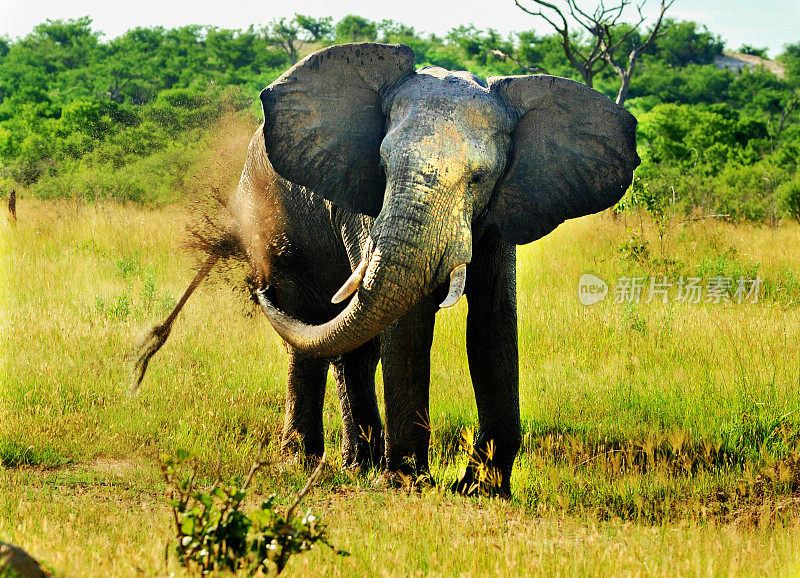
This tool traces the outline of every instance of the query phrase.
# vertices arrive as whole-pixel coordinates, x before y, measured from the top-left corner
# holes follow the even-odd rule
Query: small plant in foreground
[[[476,494],[490,496],[495,496],[501,487],[502,477],[500,471],[491,465],[495,450],[494,442],[490,441],[487,447],[483,450],[476,450],[474,432],[472,428],[467,427],[462,430],[460,444],[461,452],[467,456],[468,467],[473,468],[473,480],[470,486],[465,489],[466,493],[472,495]]]
[[[268,574],[273,569],[277,575],[283,570],[292,555],[309,551],[317,543],[326,544],[338,555],[349,555],[328,543],[326,528],[309,510],[303,517],[294,513],[319,476],[325,461],[325,455],[291,506],[284,513],[275,508],[276,495],[272,495],[257,509],[247,514],[240,509],[255,472],[266,464],[260,458],[264,444],[242,485],[226,484],[220,480],[207,491],[196,489],[197,464],[187,451],[179,450],[176,456],[162,456],[162,472],[168,487],[170,504],[176,528],[177,553],[181,562],[185,567],[202,575],[221,570],[244,571],[251,575],[261,571]],[[190,474],[186,472],[188,461],[194,461]]]

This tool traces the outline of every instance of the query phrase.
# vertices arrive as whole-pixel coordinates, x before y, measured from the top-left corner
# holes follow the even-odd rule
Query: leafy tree
[[[197,24],[166,30],[164,40],[159,50],[158,61],[165,63],[160,75],[160,80],[165,89],[187,87],[200,78],[206,77],[206,56],[204,39],[205,29]]]
[[[786,45],[784,51],[779,57],[779,61],[783,64],[787,80],[796,87],[800,87],[800,42],[797,43]]]
[[[176,131],[185,131],[189,129],[206,125],[209,121],[215,117],[218,111],[213,102],[205,95],[188,88],[173,88],[159,93],[157,98],[146,111],[145,118],[154,122],[169,130]]]
[[[113,101],[122,103],[127,95],[131,95],[129,88],[138,81],[144,80],[146,72],[139,42],[130,42],[130,36],[137,34],[141,28],[132,32],[128,31],[122,36],[114,39],[106,45],[100,47],[96,71],[98,76],[95,86],[100,94],[105,94]],[[142,91],[139,94],[145,97],[137,99],[137,104],[143,104],[154,96],[154,92]]]
[[[254,122],[258,112],[253,96],[302,54],[303,44],[336,41],[371,40],[405,44],[414,48],[417,63],[470,71],[480,76],[544,72],[581,79],[581,74],[565,52],[563,34],[526,31],[505,37],[495,31],[460,25],[445,36],[423,35],[401,22],[386,20],[377,23],[351,14],[334,25],[332,19],[299,15],[274,22],[271,27],[231,30],[208,26],[134,28],[106,42],[87,18],[45,21],[23,39],[0,38],[0,177],[42,198],[81,194],[90,199],[107,197],[145,202],[176,198],[191,186],[185,176],[196,161],[209,126],[225,112],[249,109]],[[611,43],[618,55],[637,53],[635,74],[631,78],[625,105],[639,118],[641,166],[636,174],[647,181],[654,194],[672,196],[673,187],[687,212],[696,208],[773,221],[784,211],[797,206],[800,146],[800,43],[789,44],[778,58],[786,74],[779,77],[763,67],[735,73],[711,65],[724,46],[719,37],[697,23],[665,20],[649,45],[641,49],[654,30],[620,22],[603,29],[598,50]],[[600,56],[592,69],[592,85],[610,96],[619,93],[620,77],[608,60]],[[598,37],[570,25],[568,39],[583,56],[591,55]],[[581,16],[575,0],[547,0],[567,3]]]
[[[414,28],[390,19],[383,19],[376,27],[380,35],[382,41],[386,42],[393,38],[413,38],[417,36]]]
[[[760,159],[766,146],[768,135],[767,126],[755,119],[741,114],[727,105],[715,105],[704,107],[675,104],[659,104],[640,119],[640,135],[647,146],[647,159],[656,164],[666,163],[709,175],[715,175],[728,164],[732,162],[748,164]]]
[[[781,136],[781,140],[777,149],[771,157],[775,164],[784,168],[790,172],[800,176],[800,124],[797,123],[787,126]]]
[[[53,59],[49,65],[55,68],[60,67],[70,69],[89,64],[93,50],[97,44],[100,33],[91,30],[91,20],[88,16],[76,19],[58,20],[47,19],[45,23],[35,26],[30,41],[40,44],[40,49],[45,49]]]
[[[534,31],[526,31],[518,34],[518,44],[516,56],[517,61],[524,72],[529,73],[543,73],[569,77],[577,75],[563,51],[561,43],[555,35],[542,36]]]
[[[711,65],[690,64],[684,67],[676,68],[657,60],[648,60],[643,63],[640,73],[633,79],[629,93],[631,97],[655,96],[658,101],[691,104],[713,104],[727,101],[731,85],[736,77],[731,71],[719,69]]]
[[[316,18],[300,14],[296,14],[294,20],[300,28],[304,30],[308,36],[310,42],[320,42],[329,39],[333,31],[332,17],[328,17]]]
[[[776,191],[782,205],[786,209],[790,216],[800,222],[800,174],[796,174],[793,180],[782,183]]]
[[[270,23],[269,30],[269,38],[271,43],[277,46],[287,54],[290,64],[295,64],[299,58],[299,51],[303,43],[300,37],[301,28],[295,19],[289,19],[282,17]]]
[[[732,103],[751,114],[763,118],[771,128],[771,132],[776,138],[780,138],[781,134],[789,123],[796,119],[800,100],[800,91],[789,82],[776,76],[762,67],[751,70],[743,70],[736,78],[732,84],[730,92]]]
[[[417,55],[417,64],[439,66],[453,70],[468,68],[465,64],[463,54],[458,46],[449,43],[434,35],[431,35],[428,48],[422,59]]]
[[[50,169],[53,168],[54,160],[53,140],[46,137],[44,135],[34,132],[25,137],[22,141],[19,147],[19,153],[20,161],[17,167],[15,176],[19,182],[25,185],[29,185],[35,182]]]
[[[295,64],[299,58],[299,52],[304,43],[324,41],[330,37],[332,30],[332,17],[318,18],[297,14],[292,19],[280,18],[271,23],[268,30],[268,42],[278,47],[288,56],[290,64]]]
[[[353,15],[347,15],[336,24],[336,42],[343,42],[374,41],[377,39],[377,28],[376,24],[362,17]]]
[[[755,163],[745,164],[731,163],[723,169],[715,180],[714,195],[710,201],[715,211],[729,216],[731,220],[765,221],[771,225],[775,224],[785,209],[782,195],[791,195],[791,192],[787,193],[778,186],[786,180],[786,174],[779,168],[768,162],[760,161]]]
[[[473,25],[462,26],[449,30],[447,37],[449,41],[459,47],[462,53],[461,60],[469,62],[468,68],[478,74],[486,76],[493,74],[498,75],[519,73],[524,70],[516,55],[515,47],[511,38],[503,38],[496,30],[490,29],[484,31],[476,29]]]
[[[717,56],[721,55],[725,44],[720,37],[712,33],[704,26],[700,30],[696,22],[688,21],[678,22],[668,19],[663,23],[667,32],[664,36],[655,39],[652,46],[647,53],[655,56],[656,59],[668,65],[678,67],[693,64],[711,64]]]
[[[66,134],[80,132],[97,139],[101,138],[104,134],[113,130],[113,122],[109,116],[104,114],[103,107],[97,102],[76,100],[63,108],[59,122],[59,133]]]
[[[480,32],[475,26],[470,24],[469,26],[461,25],[450,30],[447,35],[447,39],[452,43],[457,44],[466,56],[473,58],[483,52],[483,48],[484,40],[481,36]]]
[[[0,69],[0,103],[8,99],[16,103],[37,102],[52,102],[52,96],[58,95],[57,100],[64,102],[70,97],[81,97],[91,94],[91,87],[86,79],[87,68],[91,63],[93,54],[97,46],[98,33],[91,30],[91,20],[87,17],[74,20],[49,20],[35,27],[32,33],[22,40],[10,46]]]
[[[392,20],[384,19],[376,26],[379,34],[379,41],[385,43],[397,43],[407,45],[414,51],[416,62],[419,65],[430,63],[428,54],[437,43],[438,41],[428,38],[424,38],[416,33],[414,28]]]
[[[232,69],[246,69],[257,63],[259,51],[266,49],[266,41],[255,34],[252,26],[246,31],[238,31],[225,29],[211,28],[207,29],[204,45],[207,52],[207,66],[222,72],[227,72]]]

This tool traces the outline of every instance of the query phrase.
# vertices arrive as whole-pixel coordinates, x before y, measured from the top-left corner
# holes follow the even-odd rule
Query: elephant
[[[521,444],[516,296],[516,246],[538,240],[568,219],[598,212],[614,205],[629,187],[637,164],[635,117],[604,95],[572,80],[546,75],[489,77],[485,84],[473,74],[429,66],[415,70],[414,51],[403,45],[356,43],[326,47],[305,57],[260,93],[264,120],[251,139],[238,188],[229,202],[236,238],[251,267],[257,301],[289,351],[288,388],[282,444],[285,450],[300,449],[308,456],[320,456],[324,450],[322,418],[326,374],[332,366],[341,405],[343,424],[342,454],[345,465],[380,464],[388,480],[424,476],[428,473],[430,357],[436,311],[467,297],[466,349],[479,422],[472,461],[453,488],[465,494],[485,490],[509,496],[513,462]],[[139,384],[149,357],[164,341],[177,311],[218,257],[211,255],[168,320],[154,329],[137,366]],[[381,360],[385,400],[385,428],[381,421],[375,393],[375,373]]]

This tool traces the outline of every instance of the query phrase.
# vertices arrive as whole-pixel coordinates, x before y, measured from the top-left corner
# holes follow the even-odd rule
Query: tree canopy
[[[297,15],[241,30],[204,26],[134,28],[105,42],[88,17],[71,20],[47,20],[22,39],[0,38],[0,187],[43,197],[76,194],[157,202],[160,190],[183,190],[182,168],[189,166],[203,136],[222,114],[232,113],[254,120],[260,116],[257,93],[305,53],[331,43],[357,41],[375,41],[407,44],[415,51],[417,64],[469,70],[478,76],[544,73],[582,79],[566,55],[559,34],[543,35],[527,29],[507,36],[474,26],[456,26],[443,37],[421,33],[398,21],[375,22],[352,14],[335,23],[332,18]],[[718,210],[721,190],[730,190],[737,174],[756,184],[758,180],[737,171],[759,171],[774,185],[753,195],[770,196],[800,185],[797,166],[800,155],[800,42],[788,45],[778,59],[783,71],[779,76],[765,68],[748,68],[738,72],[718,68],[712,63],[725,49],[721,38],[695,22],[665,20],[663,31],[639,54],[637,72],[630,80],[626,105],[639,119],[640,153],[644,162],[637,174],[649,182],[652,191],[678,191],[677,197],[687,210]],[[619,88],[617,73],[607,65],[593,75],[594,88],[615,99]],[[640,47],[643,33],[620,23],[614,35]],[[591,48],[590,36],[574,35],[575,45]],[[742,212],[745,218],[758,218],[759,211]]]

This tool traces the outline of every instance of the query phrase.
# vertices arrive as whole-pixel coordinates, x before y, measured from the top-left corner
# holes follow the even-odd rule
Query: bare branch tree
[[[613,31],[611,25],[605,25],[605,31],[603,43],[603,57],[617,73],[621,80],[621,84],[616,101],[618,105],[623,105],[626,98],[632,76],[637,63],[637,59],[646,48],[651,45],[653,41],[665,35],[666,30],[663,26],[665,12],[671,7],[675,0],[661,0],[659,13],[656,22],[645,40],[637,46],[633,46],[627,57],[627,66],[623,67],[615,56],[619,51],[620,46],[629,39],[633,31],[637,29],[645,20],[642,11],[643,3],[637,6],[639,17],[638,22],[621,36],[615,43],[613,39]]]
[[[540,7],[534,10],[525,6],[519,0],[515,0],[515,4],[525,12],[533,16],[540,17],[550,24],[561,37],[561,43],[565,54],[572,65],[578,71],[585,85],[592,87],[594,78],[608,63],[602,58],[601,49],[602,36],[605,32],[603,28],[593,21],[593,17],[587,15],[577,7],[574,0],[566,0],[569,16],[582,28],[586,29],[594,39],[590,46],[582,47],[578,38],[571,31],[564,11],[553,3],[542,0],[531,0]],[[594,15],[607,17],[606,10],[601,3]],[[627,0],[623,0],[620,9],[624,4]]]
[[[594,77],[609,64],[621,78],[621,85],[616,102],[622,106],[626,97],[632,76],[639,56],[653,41],[664,34],[664,14],[675,0],[661,0],[659,16],[648,36],[641,44],[633,46],[627,57],[627,66],[623,67],[620,63],[619,54],[626,42],[639,39],[633,34],[646,21],[641,11],[647,0],[636,6],[639,16],[638,21],[630,26],[623,29],[619,26],[625,8],[631,5],[632,0],[620,0],[618,4],[606,7],[605,0],[601,0],[595,9],[591,12],[580,7],[576,0],[563,0],[563,8],[547,0],[515,0],[515,4],[526,13],[544,19],[556,32],[561,38],[561,43],[567,58],[580,75],[586,85],[592,87]],[[589,35],[589,42],[583,42],[569,27],[570,20],[574,22]],[[533,7],[524,6],[522,2],[533,3]]]

